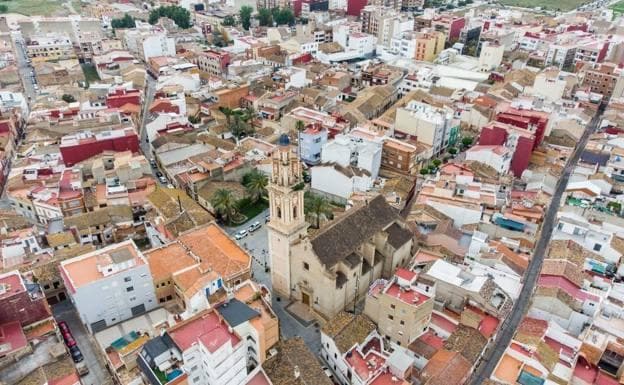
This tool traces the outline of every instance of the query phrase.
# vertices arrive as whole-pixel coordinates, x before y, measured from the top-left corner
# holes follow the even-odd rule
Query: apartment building
[[[447,147],[454,145],[458,138],[459,134],[459,120],[454,117],[453,111],[447,108],[439,108],[417,101],[411,101],[404,107],[398,108],[396,112],[395,125],[395,134],[403,135],[416,138],[419,142],[431,147],[433,154],[439,154],[444,151]]]
[[[621,70],[614,63],[604,63],[596,66],[586,65],[584,67],[581,71],[581,86],[588,87],[593,92],[603,95],[604,99],[608,99],[612,97],[619,98],[623,96],[624,92],[624,77]]]
[[[433,309],[435,292],[435,282],[425,279],[419,278],[417,273],[399,267],[391,279],[387,281],[382,279],[375,282],[371,286],[366,297],[364,313],[378,325],[378,331],[387,340],[405,347],[425,332],[428,327]]]
[[[152,278],[147,261],[131,239],[61,262],[60,269],[61,275],[69,296],[77,311],[83,323],[90,332],[94,333],[115,324],[151,310],[158,306]]]
[[[45,34],[43,35],[35,35],[26,41],[26,52],[28,57],[35,61],[52,61],[76,58],[73,45],[69,37],[64,34]]]

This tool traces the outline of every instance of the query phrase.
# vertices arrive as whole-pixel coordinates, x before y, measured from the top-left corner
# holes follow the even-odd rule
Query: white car
[[[239,231],[235,234],[235,239],[238,240],[239,240],[247,236],[248,235],[248,231],[244,229]]]
[[[260,228],[261,226],[260,222],[257,221],[255,222],[249,226],[248,230],[250,233],[254,232]]]

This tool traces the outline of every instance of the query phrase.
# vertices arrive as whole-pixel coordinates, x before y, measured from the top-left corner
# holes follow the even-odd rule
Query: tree
[[[198,116],[189,116],[188,119],[191,124],[197,124],[201,122],[201,118]]]
[[[245,5],[240,8],[239,15],[243,29],[248,30],[249,30],[251,23],[251,16],[253,12],[253,8],[250,6]]]
[[[254,203],[257,202],[262,198],[267,195],[268,178],[265,174],[255,169],[243,176],[243,184],[247,191],[247,193]]]
[[[136,26],[135,20],[133,17],[126,13],[122,18],[114,19],[111,22],[111,26],[113,29],[126,28],[135,28]]]
[[[233,120],[229,127],[231,132],[235,137],[240,138],[243,136],[251,134],[254,131],[250,127],[242,118],[240,114],[235,113],[233,116]]]
[[[231,124],[231,116],[233,115],[234,111],[231,109],[227,107],[221,106],[223,107],[219,107],[220,112],[221,112],[225,115],[226,119],[226,123],[229,128]]]
[[[432,162],[432,163],[435,168],[439,167],[442,163],[443,162],[439,159],[434,159]]]
[[[3,14],[8,12],[8,6],[4,4],[1,4],[0,7],[0,14]]]
[[[303,121],[299,120],[297,120],[295,126],[296,130],[299,132],[303,131],[305,128],[305,123]]]
[[[274,8],[272,11],[273,16],[273,20],[275,21],[277,25],[293,25],[295,21],[294,14],[290,8]]]
[[[447,148],[449,149],[447,150],[449,154],[453,155],[457,154],[458,150],[454,147],[449,147],[451,148]]]
[[[471,137],[466,137],[462,138],[462,145],[465,147],[469,147],[473,142],[473,138]]]
[[[421,168],[423,169],[419,169],[421,170],[419,171],[421,175],[424,175],[422,176],[429,174],[429,168]]]
[[[315,217],[316,225],[317,230],[320,226],[320,221],[321,215],[328,216],[332,214],[331,206],[330,205],[326,198],[320,195],[310,193],[306,193],[304,197],[304,209],[306,213]]]
[[[258,19],[260,26],[272,26],[273,24],[273,16],[270,10],[266,8],[259,8],[258,11],[257,19]]]
[[[231,191],[224,189],[218,189],[213,195],[210,200],[212,206],[216,213],[226,220],[229,223],[233,219],[237,212],[237,203]]]
[[[223,19],[222,24],[224,26],[232,26],[236,25],[236,21],[234,17],[232,15],[228,15]]]
[[[67,103],[71,103],[76,102],[76,101],[75,97],[69,94],[64,94],[61,99]]]
[[[169,6],[162,6],[154,9],[150,12],[148,21],[151,25],[156,24],[161,17],[166,17],[174,21],[177,26],[183,29],[191,28],[190,12],[186,9],[182,7],[174,5]]]

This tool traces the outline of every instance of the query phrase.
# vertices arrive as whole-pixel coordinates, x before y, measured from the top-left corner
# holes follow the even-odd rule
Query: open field
[[[11,0],[7,1],[1,1],[0,4],[6,5],[8,8],[8,13],[18,13],[26,15],[41,15],[68,14],[69,12],[63,5],[63,1],[57,0]]]
[[[560,0],[556,1],[536,0],[500,0],[499,2],[504,5],[511,6],[527,8],[533,8],[540,7],[545,10],[555,10],[568,11],[574,9],[583,4],[589,1],[585,0]]]

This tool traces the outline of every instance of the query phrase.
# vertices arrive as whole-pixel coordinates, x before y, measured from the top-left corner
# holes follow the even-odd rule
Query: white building
[[[466,152],[466,160],[471,161],[475,161],[490,166],[500,174],[506,174],[509,170],[512,157],[512,153],[510,149],[504,146],[498,145],[475,145]]]
[[[505,47],[504,45],[489,43],[491,42],[485,42],[482,46],[479,58],[479,63],[481,71],[489,71],[494,69],[498,67],[502,62]]]
[[[132,240],[127,240],[62,262],[60,266],[60,272],[69,296],[77,311],[84,325],[93,333],[117,323],[154,309],[157,304],[152,277],[146,260]]]
[[[447,148],[451,139],[458,131],[459,121],[455,119],[453,111],[447,108],[438,108],[425,103],[415,101],[411,101],[404,107],[398,108],[396,112],[395,125],[395,131],[410,136],[416,137],[418,141],[432,147],[434,154],[438,154]]]
[[[247,374],[247,352],[245,341],[214,311],[207,311],[188,321],[167,331],[169,335],[181,353],[184,372],[188,374],[188,385],[243,385]]]
[[[368,171],[355,167],[343,167],[335,163],[328,163],[315,166],[310,169],[312,181],[311,186],[312,190],[318,193],[325,195],[331,199],[344,203],[349,199],[354,192],[365,192],[370,190],[373,186],[373,179]]]
[[[334,140],[324,145],[321,154],[321,161],[324,163],[336,163],[343,167],[355,166],[369,172],[373,180],[377,179],[381,163],[383,141],[381,137],[376,140],[368,140],[354,134],[340,134],[336,136]]]

